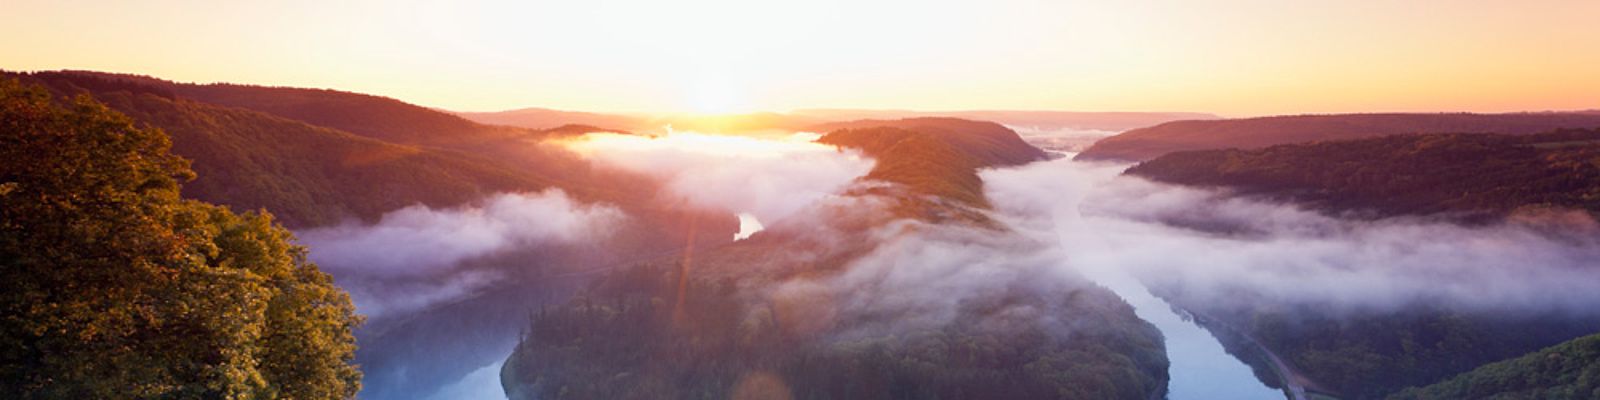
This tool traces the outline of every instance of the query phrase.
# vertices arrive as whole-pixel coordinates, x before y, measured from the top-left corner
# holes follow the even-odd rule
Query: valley
[[[894,116],[886,111],[673,121],[677,126],[736,127],[734,133],[647,128],[650,119],[600,119],[590,114],[548,130],[484,124],[390,99],[337,91],[175,83],[141,76],[66,72],[6,75],[61,99],[83,95],[171,136],[173,154],[192,159],[197,178],[183,186],[183,195],[242,211],[265,210],[295,232],[310,261],[329,272],[366,320],[354,333],[363,398],[654,398],[668,392],[679,398],[923,398],[948,397],[1189,399],[1422,398],[1482,389],[1461,382],[1532,372],[1567,395],[1589,390],[1566,374],[1593,369],[1583,362],[1551,365],[1524,354],[1579,352],[1600,326],[1587,285],[1600,249],[1593,229],[1596,133],[1581,116],[1519,116],[1529,126],[1576,121],[1574,128],[1511,134],[1410,134],[1345,139],[1348,133],[1304,131],[1323,140],[1250,149],[1179,151],[1138,162],[1098,160],[1096,146],[1148,136],[1145,131],[1109,132],[1082,154],[1083,129],[1119,128],[1129,114],[984,113],[1072,127],[1057,132],[947,116],[826,121],[824,115]],[[1387,116],[1383,123],[1432,124],[1438,116]],[[632,124],[621,133],[574,123]]]

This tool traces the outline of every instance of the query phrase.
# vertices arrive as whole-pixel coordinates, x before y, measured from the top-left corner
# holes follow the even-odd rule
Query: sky
[[[338,89],[389,96],[422,105],[464,111],[491,111],[527,107],[610,112],[733,112],[811,108],[881,108],[931,110],[1009,109],[1107,111],[1196,111],[1230,116],[1377,111],[1516,111],[1600,109],[1600,1],[1257,1],[869,0],[483,1],[178,1],[0,0],[0,70],[82,69],[144,74],[184,82],[226,82]]]

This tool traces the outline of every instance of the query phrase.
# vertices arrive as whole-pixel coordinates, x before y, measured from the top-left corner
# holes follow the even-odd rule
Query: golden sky
[[[424,105],[458,110],[487,111],[531,106],[592,111],[737,111],[832,107],[936,110],[997,109],[1196,111],[1238,116],[1292,113],[1379,111],[1510,111],[1600,108],[1600,0],[1432,1],[1309,1],[817,0],[795,1],[725,0],[624,1],[594,0],[476,2],[458,1],[163,1],[0,0],[0,70],[84,69],[136,73],[187,82],[229,82],[331,88],[384,95]]]

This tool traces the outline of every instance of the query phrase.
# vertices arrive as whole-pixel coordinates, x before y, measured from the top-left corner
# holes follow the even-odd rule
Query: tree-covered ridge
[[[1108,160],[1145,161],[1176,152],[1233,148],[1254,149],[1277,145],[1338,140],[1346,140],[1403,134],[1465,133],[1531,134],[1566,128],[1585,129],[1600,127],[1600,112],[1545,112],[1541,113],[1473,114],[1465,113],[1413,114],[1345,114],[1278,116],[1238,119],[1177,121],[1131,130],[1099,141],[1078,156],[1079,160]]]
[[[83,71],[35,72],[34,77],[47,81],[70,81],[97,92],[111,91],[106,89],[141,87],[145,90],[226,107],[245,109],[356,134],[393,143],[443,146],[466,145],[523,135],[538,134],[536,130],[479,124],[449,113],[406,103],[392,98],[326,89],[257,86],[220,83],[199,85],[173,82],[144,76]]]
[[[1015,131],[993,122],[941,117],[922,117],[893,120],[862,120],[824,124],[811,127],[815,132],[831,132],[818,141],[844,146],[861,148],[870,154],[878,152],[909,135],[903,134],[882,134],[873,129],[891,128],[920,133],[955,148],[961,153],[976,160],[980,167],[993,167],[1014,166],[1045,159],[1047,155],[1044,151],[1025,142]]]
[[[1599,330],[1600,321],[1554,312],[1513,314],[1509,312],[1469,312],[1430,307],[1388,311],[1334,312],[1319,307],[1278,305],[1262,299],[1254,301],[1241,292],[1232,306],[1219,305],[1215,300],[1188,299],[1170,290],[1162,294],[1175,304],[1209,318],[1202,324],[1214,332],[1226,334],[1244,333],[1279,356],[1320,390],[1347,399],[1378,399],[1409,386],[1427,385],[1491,362],[1516,356]],[[1263,360],[1241,358],[1258,366]]]
[[[1253,150],[1219,150],[1173,153],[1135,166],[1126,173],[1163,182],[1197,186],[1226,187],[1241,194],[1293,201],[1323,212],[1378,216],[1443,214],[1466,219],[1501,217],[1526,208],[1574,209],[1600,213],[1600,129],[1559,131],[1530,135],[1456,134],[1400,135],[1366,139],[1277,146]]]
[[[87,94],[144,124],[163,129],[171,135],[174,153],[192,160],[201,177],[184,187],[184,196],[246,210],[266,208],[294,228],[333,224],[349,218],[375,219],[383,213],[411,205],[456,206],[495,192],[537,191],[556,186],[579,200],[615,203],[633,213],[653,219],[664,212],[653,201],[654,184],[644,177],[595,168],[574,154],[539,141],[543,136],[567,134],[562,130],[518,136],[477,135],[475,140],[451,140],[451,130],[436,133],[442,146],[393,143],[249,109],[202,102],[178,94],[187,86],[145,77],[76,72],[56,73],[6,74],[24,81],[42,84],[60,98]],[[240,90],[265,96],[295,96],[306,91],[248,87]],[[335,124],[356,127],[377,116],[351,111],[352,119]],[[408,105],[394,108],[409,114],[439,114],[432,110]],[[337,92],[335,97],[367,98],[360,95]],[[262,102],[294,102],[263,98]],[[489,131],[500,129],[471,124]],[[382,130],[382,124],[364,130]],[[417,115],[400,119],[426,118]]]
[[[859,150],[877,160],[874,167],[863,179],[893,184],[886,187],[870,187],[867,192],[896,202],[892,210],[895,217],[907,217],[936,222],[961,221],[989,224],[988,218],[977,211],[990,208],[983,192],[983,184],[977,173],[978,169],[1019,165],[1046,158],[1043,151],[1026,143],[1013,131],[994,123],[946,118],[914,118],[894,121],[863,120],[826,126],[845,126],[821,137],[817,142]]]
[[[139,127],[129,119],[83,96],[62,105],[43,89],[6,79],[0,81],[0,276],[9,286],[0,298],[0,398],[349,398],[357,392],[361,374],[351,362],[354,348],[352,328],[360,322],[346,294],[332,285],[330,278],[305,259],[305,249],[292,244],[292,235],[263,213],[234,214],[227,209],[179,197],[179,182],[193,177],[185,160],[169,153],[170,142],[161,130]]]
[[[1484,399],[1507,400],[1571,400],[1600,398],[1600,335],[1592,335],[1573,340],[1516,358],[1486,365],[1441,382],[1420,388],[1410,388],[1390,396],[1392,400],[1452,399],[1471,400]]]

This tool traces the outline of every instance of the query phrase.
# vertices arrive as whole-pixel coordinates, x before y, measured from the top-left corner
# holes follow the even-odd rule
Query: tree
[[[194,177],[185,160],[169,153],[170,142],[161,130],[138,127],[129,119],[84,96],[69,101],[53,99],[43,89],[0,80],[0,278],[7,286],[0,298],[0,398],[349,398],[358,390],[360,374],[352,363],[354,346],[351,331],[359,322],[347,295],[332,285],[330,278],[305,259],[305,249],[292,244],[292,236],[265,213],[236,214],[224,208],[179,198],[179,182]]]

